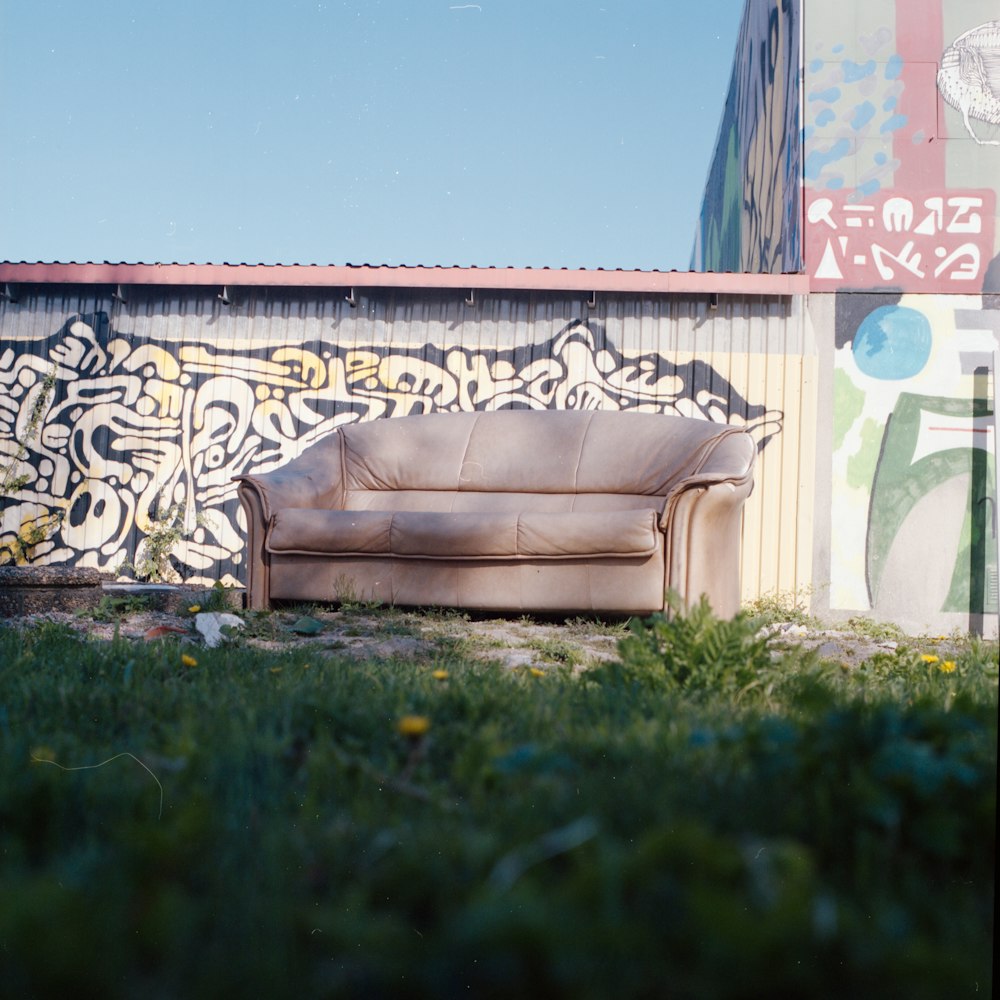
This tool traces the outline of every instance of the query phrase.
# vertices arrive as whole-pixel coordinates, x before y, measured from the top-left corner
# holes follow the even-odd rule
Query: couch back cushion
[[[676,483],[697,472],[719,439],[733,428],[707,421],[656,414],[601,411],[512,410],[508,411],[435,414],[371,421],[342,427],[345,483],[349,507],[351,494],[372,491],[444,491],[466,493],[633,494],[664,497]]]
[[[344,509],[356,511],[370,510],[457,513],[484,513],[517,512],[529,509],[541,512],[558,513],[581,512],[608,512],[637,509],[662,511],[664,499],[647,495],[622,493],[580,494],[558,493],[533,493],[509,491],[381,490],[349,490],[345,496]]]

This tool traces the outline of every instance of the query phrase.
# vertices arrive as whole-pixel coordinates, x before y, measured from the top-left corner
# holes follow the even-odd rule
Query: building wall
[[[810,275],[809,315],[818,350],[814,576],[811,594],[816,611],[838,615],[868,614],[916,629],[994,628],[997,603],[994,352],[1000,340],[1000,13],[994,0],[801,0],[796,4],[748,0],[695,249],[694,265],[708,269],[761,271],[800,266]],[[771,192],[784,194],[785,211],[761,214],[758,205],[780,203],[760,195],[761,177],[777,178]],[[801,103],[801,142],[775,143],[780,130],[797,137]],[[747,148],[778,150],[782,156],[750,157]],[[782,167],[801,172],[802,187]],[[801,52],[792,41],[801,27]]]
[[[1000,80],[1000,23],[995,0],[853,0],[839,4],[807,3],[804,18],[804,153],[806,261],[816,291],[884,290],[920,293],[967,294],[1000,293],[996,188],[1000,182]],[[952,106],[955,99],[969,116]]]
[[[979,628],[997,609],[995,446],[993,355],[1000,338],[1000,228],[997,224],[997,189],[1000,177],[1000,60],[1000,23],[995,2],[970,0],[861,0],[833,5],[812,1],[804,9],[804,158],[806,267],[812,277],[810,306],[821,354],[821,426],[829,422],[829,435],[817,446],[821,455],[818,516],[817,593],[820,610],[872,614],[916,629]]]
[[[801,219],[799,85],[800,0],[748,0],[744,11],[731,80],[707,182],[692,258],[692,269],[703,271],[770,273],[791,273],[801,269]]]
[[[706,296],[601,296],[593,308],[583,298],[510,292],[465,303],[463,294],[429,290],[361,295],[355,309],[333,291],[245,290],[231,306],[221,303],[214,289],[129,288],[124,303],[102,288],[26,286],[19,301],[0,303],[0,467],[12,460],[45,376],[54,374],[55,386],[23,464],[30,481],[16,496],[1,499],[0,559],[23,527],[63,512],[64,521],[31,555],[36,561],[113,569],[136,556],[159,500],[183,505],[192,537],[176,547],[179,574],[192,581],[240,581],[245,529],[232,476],[281,465],[344,422],[435,411],[513,407],[650,410],[736,423],[749,427],[760,448],[757,486],[745,511],[744,589],[747,596],[801,586],[811,578],[811,504],[801,502],[811,489],[815,430],[816,351],[801,299],[724,296],[713,310]]]

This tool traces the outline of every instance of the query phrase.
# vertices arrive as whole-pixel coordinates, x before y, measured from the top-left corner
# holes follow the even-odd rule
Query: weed
[[[878,622],[865,616],[853,616],[848,619],[846,625],[848,629],[856,635],[868,638],[876,642],[886,642],[890,641],[903,642],[908,641],[908,637],[904,631],[894,624]]]
[[[527,646],[539,653],[542,659],[572,667],[582,664],[585,658],[580,648],[559,638],[536,638],[528,641]]]
[[[17,447],[5,466],[0,469],[0,497],[14,496],[22,491],[32,480],[32,473],[16,471],[25,463],[31,441],[35,438],[44,419],[55,386],[57,370],[54,364],[37,387],[36,394],[22,437],[16,441]],[[44,510],[33,517],[24,516],[18,529],[0,549],[0,563],[14,563],[20,565],[30,562],[34,555],[36,547],[54,535],[60,528],[65,517],[65,509]]]
[[[274,641],[280,638],[284,633],[279,614],[269,609],[247,611],[242,615],[244,626],[237,635],[243,639],[253,638],[268,641]]]
[[[196,515],[194,527],[189,527],[185,524],[185,506],[178,502],[164,508],[162,494],[157,499],[156,506],[151,512],[145,535],[139,546],[134,563],[123,562],[118,568],[118,575],[133,572],[136,579],[153,583],[178,580],[180,576],[170,561],[173,551],[179,542],[192,536],[194,528],[205,525],[205,517],[201,514]]]
[[[90,617],[97,622],[107,622],[119,620],[128,615],[144,612],[149,609],[150,603],[148,598],[142,595],[134,594],[104,594],[93,609],[82,610],[76,614],[80,617]]]
[[[39,385],[22,438],[17,441],[17,448],[0,475],[0,495],[17,493],[31,481],[30,473],[18,473],[17,469],[26,458],[30,442],[35,438],[47,410],[50,398],[54,390],[57,372],[54,364]]]
[[[334,603],[338,604],[341,611],[350,613],[364,612],[376,610],[385,606],[383,601],[373,597],[365,598],[358,592],[354,579],[345,574],[341,574],[335,579],[331,598]]]
[[[677,690],[710,692],[739,690],[755,679],[758,673],[770,667],[771,660],[767,639],[760,636],[756,622],[743,612],[729,620],[716,618],[705,597],[685,614],[680,614],[680,602],[674,593],[667,598],[671,613],[656,613],[645,621],[633,620],[630,633],[619,642],[619,652],[623,666],[632,675],[643,677]]]
[[[196,603],[200,612],[229,612],[233,611],[232,595],[236,588],[227,586],[220,581],[216,581],[211,588],[198,597]]]
[[[429,621],[437,621],[445,623],[459,623],[471,621],[471,616],[469,612],[461,608],[430,607],[423,610],[421,615],[422,619]]]
[[[744,605],[743,611],[753,621],[757,628],[776,623],[789,623],[811,627],[820,627],[820,621],[808,612],[809,599],[812,592],[810,588],[801,588],[796,591],[776,591],[763,595]]]

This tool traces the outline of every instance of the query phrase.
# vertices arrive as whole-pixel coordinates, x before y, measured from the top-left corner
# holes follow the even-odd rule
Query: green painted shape
[[[950,592],[942,609],[967,613],[989,613],[991,609],[986,607],[986,581],[996,569],[995,546],[988,534],[992,529],[993,496],[992,459],[984,450],[972,447],[941,450],[914,462],[922,411],[950,417],[967,419],[991,413],[987,401],[980,399],[960,399],[901,393],[886,426],[880,460],[874,477],[869,512],[866,570],[869,595],[873,606],[877,604],[880,582],[889,551],[899,529],[918,501],[932,489],[957,475],[970,475],[970,491],[965,517],[971,522],[968,531],[963,531],[952,574]],[[972,558],[975,546],[984,551],[978,561]]]
[[[729,264],[733,263],[734,257],[737,266],[741,255],[740,233],[742,210],[742,173],[740,160],[739,137],[735,122],[730,131],[726,162],[722,220],[723,237],[725,241],[724,253],[730,257]]]
[[[863,423],[861,430],[861,447],[848,459],[846,473],[847,483],[850,487],[871,490],[878,464],[879,455],[883,438],[883,427],[871,418]]]
[[[834,370],[833,399],[833,451],[838,451],[842,446],[847,433],[863,410],[865,398],[865,393],[854,385],[849,376],[842,369],[838,368]]]
[[[734,121],[730,123],[726,147],[726,157],[719,205],[709,219],[703,254],[705,269],[719,271],[740,270],[741,263],[742,172],[740,162],[738,124]]]

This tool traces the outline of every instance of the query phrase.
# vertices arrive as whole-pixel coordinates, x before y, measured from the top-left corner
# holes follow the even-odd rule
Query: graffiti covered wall
[[[747,0],[727,99],[706,186],[692,260],[693,270],[722,272],[789,273],[801,268],[799,74],[800,0]]]
[[[996,335],[1000,334],[1000,311],[984,310],[979,296],[843,294],[836,297],[836,342],[833,374],[832,547],[830,607],[875,612],[882,618],[906,621],[919,628],[957,614],[965,618],[997,613],[995,441],[990,371]]]
[[[811,544],[806,528],[776,541],[782,504],[785,524],[797,525],[799,494],[809,480],[812,409],[802,384],[815,377],[815,361],[802,314],[789,300],[727,303],[715,313],[701,302],[618,300],[590,310],[581,300],[488,299],[471,309],[459,298],[414,294],[367,297],[353,310],[341,298],[273,292],[228,308],[211,295],[181,294],[172,299],[131,289],[128,303],[100,298],[83,303],[42,295],[0,307],[0,465],[12,463],[20,440],[26,442],[23,489],[1,499],[0,559],[18,556],[16,538],[33,525],[56,525],[27,555],[34,561],[90,566],[113,572],[140,552],[158,507],[179,504],[191,536],[175,547],[175,569],[185,580],[239,582],[245,534],[232,476],[281,465],[344,422],[435,411],[509,408],[630,409],[680,414],[748,426],[759,445],[758,488],[746,514],[756,525],[747,535],[746,577],[752,592],[808,579]],[[33,437],[25,434],[46,377],[54,384]]]
[[[1000,28],[994,3],[977,0],[859,0],[839,5],[808,4],[804,48],[804,157],[806,266],[814,289],[812,311],[833,319],[815,324],[829,362],[822,365],[831,416],[829,609],[868,612],[918,628],[979,627],[982,617],[997,611],[995,448],[993,353],[1000,339],[1000,231],[997,216],[1000,175],[1000,124],[995,95],[1000,92]]]
[[[992,0],[858,0],[845,4],[808,6],[804,60],[804,181],[806,189],[806,263],[816,291],[879,290],[965,294],[1000,290],[997,257],[997,178],[1000,174],[1000,27]]]

